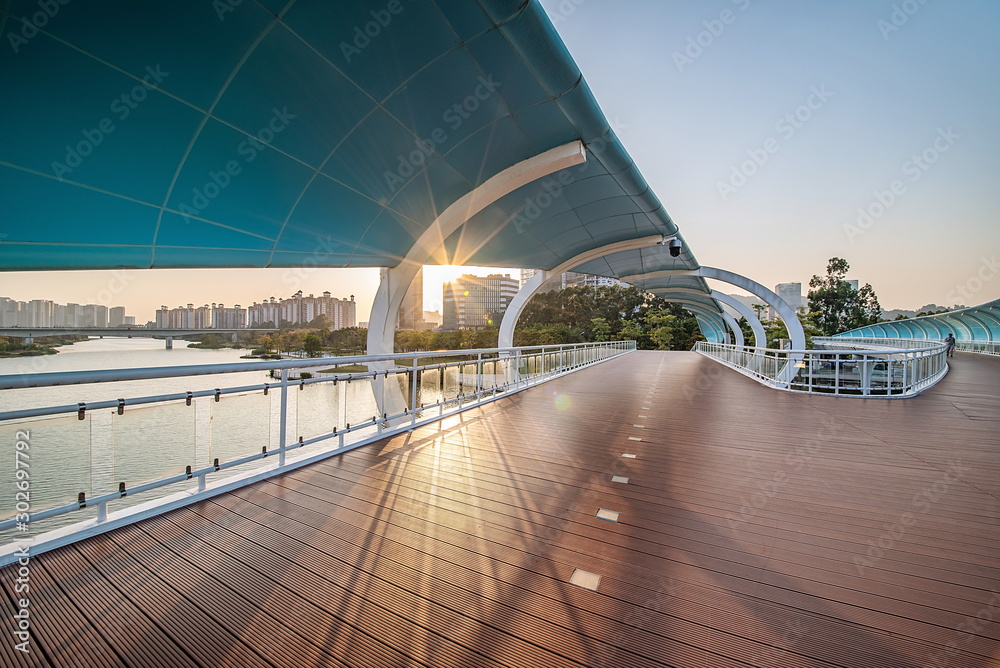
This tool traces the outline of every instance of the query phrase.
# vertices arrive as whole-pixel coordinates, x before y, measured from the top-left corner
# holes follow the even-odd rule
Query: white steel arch
[[[500,172],[449,206],[427,229],[413,245],[402,262],[395,267],[381,269],[381,281],[374,300],[369,320],[367,350],[368,355],[393,354],[396,318],[405,294],[419,270],[448,237],[484,208],[518,188],[562,169],[583,163],[586,159],[586,150],[582,142],[578,140],[527,159]]]
[[[785,323],[792,343],[792,349],[799,350],[805,350],[805,336],[800,322],[794,310],[785,301],[772,291],[760,284],[747,278],[729,271],[710,267],[701,267],[694,270],[665,270],[625,277],[620,280],[631,283],[654,278],[676,276],[695,276],[715,279],[734,285],[750,292],[774,308]]]
[[[766,335],[763,327],[753,310],[738,300],[731,297],[720,291],[712,291],[711,296],[718,301],[731,307],[747,320],[754,334],[754,343],[756,347],[766,348]]]
[[[658,234],[645,237],[617,242],[586,251],[562,263],[553,269],[539,271],[526,282],[508,305],[500,324],[498,342],[498,347],[503,348],[513,347],[513,335],[516,324],[528,302],[546,281],[589,261],[618,252],[643,248],[659,244],[673,237]]]

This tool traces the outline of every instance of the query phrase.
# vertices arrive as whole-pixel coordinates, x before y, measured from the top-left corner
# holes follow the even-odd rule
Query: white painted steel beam
[[[670,239],[670,236],[652,235],[646,237],[621,241],[586,251],[562,263],[550,271],[544,270],[537,272],[519,291],[507,307],[500,325],[498,347],[504,348],[513,346],[513,336],[517,321],[533,295],[550,279],[585,263],[614,253],[648,247],[659,244],[665,239]]]
[[[793,349],[798,350],[804,350],[806,346],[804,332],[795,311],[780,297],[772,291],[750,279],[726,270],[710,267],[701,267],[693,270],[665,270],[624,277],[620,280],[631,283],[662,277],[681,276],[693,276],[718,280],[737,286],[753,294],[775,309],[785,323]]]
[[[754,345],[757,347],[766,347],[766,334],[761,323],[752,309],[738,300],[718,291],[712,291],[711,296],[718,301],[731,307],[737,311],[742,317],[746,318],[754,334]]]
[[[527,184],[560,170],[586,162],[586,150],[582,142],[578,140],[525,160],[502,171],[449,206],[427,229],[413,245],[401,263],[395,267],[381,269],[381,278],[369,319],[367,349],[368,355],[391,354],[393,350],[396,319],[405,294],[419,270],[448,237],[475,215],[500,198]]]

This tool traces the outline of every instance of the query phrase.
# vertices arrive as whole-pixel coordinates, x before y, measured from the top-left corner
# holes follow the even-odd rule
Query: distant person
[[[946,351],[946,357],[953,357],[954,352],[956,345],[956,340],[953,334],[950,331],[945,340],[947,346]]]

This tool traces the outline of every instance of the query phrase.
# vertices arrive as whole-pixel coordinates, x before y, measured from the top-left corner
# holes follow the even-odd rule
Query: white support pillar
[[[747,320],[754,334],[754,343],[755,347],[766,348],[766,334],[762,325],[753,310],[741,302],[719,291],[712,291],[711,296],[718,301],[731,307]]]
[[[709,267],[700,267],[694,270],[665,270],[624,277],[620,280],[630,283],[634,283],[655,278],[675,276],[693,276],[718,280],[737,286],[753,294],[775,309],[785,323],[794,350],[805,350],[805,336],[800,322],[794,310],[785,301],[772,291],[760,284],[740,275],[721,269]]]
[[[503,348],[513,347],[513,333],[518,320],[531,297],[540,289],[545,282],[552,278],[592,260],[614,253],[657,245],[673,237],[670,236],[653,235],[645,237],[617,242],[586,251],[562,263],[553,269],[539,271],[523,286],[508,305],[500,324],[498,347]]]
[[[419,270],[448,237],[484,208],[518,188],[557,171],[582,163],[586,160],[586,150],[582,142],[577,140],[530,158],[508,168],[493,177],[449,206],[428,228],[414,244],[401,263],[393,268],[382,268],[380,282],[369,319],[367,349],[368,355],[393,354],[395,324],[398,311],[407,290]]]
[[[173,347],[173,337],[171,336],[167,336],[166,339],[166,349],[170,351]]]

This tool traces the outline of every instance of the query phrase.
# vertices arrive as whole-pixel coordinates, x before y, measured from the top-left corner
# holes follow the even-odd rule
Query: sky
[[[824,273],[828,258],[842,256],[852,265],[848,277],[872,284],[884,308],[917,308],[929,303],[974,305],[1000,298],[1000,186],[1000,133],[995,118],[1000,105],[1000,4],[992,0],[697,0],[542,0],[545,7],[623,143],[702,265],[724,268],[771,287],[780,282],[802,282],[805,293],[810,275]],[[359,321],[365,321],[378,284],[378,269],[104,271],[0,273],[0,297],[121,305],[142,323],[161,305],[217,303],[246,305],[262,299],[329,290],[337,297],[356,296]],[[425,309],[440,309],[441,283],[462,270],[425,270]]]

